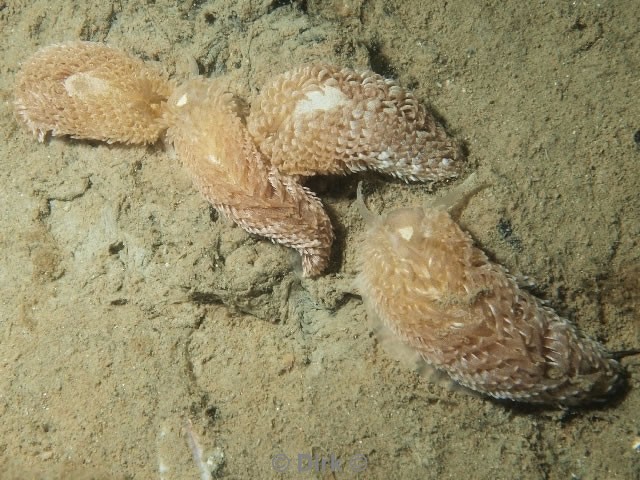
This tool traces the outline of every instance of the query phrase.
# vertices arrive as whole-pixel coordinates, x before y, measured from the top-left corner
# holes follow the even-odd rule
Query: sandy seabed
[[[640,346],[640,153],[633,136],[640,127],[640,1],[584,2],[326,0],[112,1],[89,2],[0,0],[0,359],[0,479],[308,478],[640,479],[640,452],[632,448],[640,433],[640,358],[628,357],[629,394],[604,408],[571,411],[535,409],[490,401],[421,374],[383,347],[352,283],[363,223],[353,203],[358,180],[364,180],[369,205],[377,212],[424,203],[432,193],[422,184],[409,185],[377,175],[316,178],[309,183],[326,205],[338,235],[328,273],[316,280],[300,279],[295,253],[242,231],[217,215],[197,193],[180,163],[160,145],[143,148],[59,139],[39,144],[13,118],[12,85],[20,63],[41,46],[72,39],[104,41],[162,66],[177,79],[189,76],[195,60],[202,75],[227,78],[230,90],[250,101],[271,76],[313,59],[372,69],[410,87],[468,148],[468,170],[489,186],[473,197],[459,220],[485,251],[516,274],[529,276],[536,294],[614,351]],[[199,472],[188,443],[195,439],[201,445],[208,472]]]

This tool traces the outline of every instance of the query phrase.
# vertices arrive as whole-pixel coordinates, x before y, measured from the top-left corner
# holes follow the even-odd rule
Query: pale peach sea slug
[[[178,87],[168,102],[167,122],[170,126],[166,136],[174,145],[179,157],[190,172],[194,182],[205,198],[216,208],[225,214],[247,231],[261,235],[297,250],[302,256],[303,275],[308,276],[319,275],[327,265],[334,236],[330,221],[320,201],[314,194],[291,177],[281,174],[269,164],[255,146],[238,114],[235,101],[215,80],[193,79]]]
[[[319,174],[347,173],[367,169],[372,169],[408,180],[435,182],[457,177],[463,168],[461,148],[410,92],[391,80],[369,71],[361,72],[329,65],[316,64],[299,67],[277,76],[263,89],[252,104],[247,126],[259,148],[281,172],[293,175],[309,176]]]
[[[69,135],[75,138],[130,143],[154,143],[167,128],[163,121],[164,106],[174,87],[174,83],[160,70],[120,50],[101,43],[78,41],[50,45],[39,50],[23,64],[16,77],[15,94],[15,113],[41,141],[49,131],[54,135]]]
[[[446,211],[430,208],[403,208],[379,217],[366,211],[368,230],[360,250],[358,288],[373,313],[405,343],[430,364],[464,386],[491,397],[531,403],[573,405],[601,400],[613,393],[623,382],[622,366],[600,344],[584,335],[573,325],[519,286],[503,267],[490,261]],[[361,209],[366,210],[359,194]]]

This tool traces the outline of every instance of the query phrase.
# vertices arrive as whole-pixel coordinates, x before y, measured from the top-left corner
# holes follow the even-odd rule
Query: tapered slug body
[[[362,72],[330,65],[316,64],[296,68],[277,76],[261,92],[253,104],[247,121],[249,131],[260,149],[280,171],[291,175],[340,174],[369,169],[375,170],[395,176],[407,181],[412,180],[432,183],[457,177],[463,169],[462,154],[459,145],[418,101],[412,93],[391,80],[369,71]]]
[[[49,131],[53,135],[68,135],[76,138],[128,143],[154,143],[166,128],[163,118],[165,105],[175,86],[162,71],[120,50],[101,43],[75,41],[47,46],[39,50],[23,64],[16,78],[15,95],[16,114],[41,141]]]
[[[273,168],[254,145],[238,112],[234,98],[214,80],[199,79],[188,80],[176,90],[168,101],[167,122],[170,126],[166,136],[174,144],[177,154],[191,174],[196,186],[210,203],[247,231],[258,234],[295,249],[302,255],[303,276],[313,276],[320,274],[327,266],[334,236],[331,223],[319,199],[309,190],[289,176],[283,175]]]
[[[446,211],[428,208],[404,208],[379,217],[366,213],[368,228],[360,253],[358,285],[363,297],[375,315],[405,343],[417,352],[429,363],[466,387],[494,398],[541,404],[576,405],[605,399],[623,383],[622,366],[609,355],[602,345],[584,335],[573,325],[519,286],[503,267],[490,261]]]

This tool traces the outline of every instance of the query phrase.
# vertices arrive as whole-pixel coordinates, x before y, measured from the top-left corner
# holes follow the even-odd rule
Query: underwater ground
[[[633,134],[640,129],[640,1],[576,2],[343,0],[98,1],[0,0],[0,478],[5,479],[179,479],[346,478],[379,479],[640,479],[640,373],[640,357],[623,359],[629,375],[629,394],[605,406],[586,410],[536,409],[491,401],[422,374],[384,348],[352,284],[364,225],[354,204],[357,182],[363,180],[369,206],[376,212],[425,203],[432,194],[424,184],[407,184],[375,174],[317,178],[308,184],[324,201],[338,235],[329,271],[317,280],[301,279],[294,252],[249,234],[219,216],[198,193],[177,160],[159,144],[145,148],[60,139],[38,143],[13,117],[12,85],[21,62],[43,45],[74,39],[104,41],[160,65],[179,80],[191,74],[194,59],[202,75],[228,78],[230,90],[249,101],[272,76],[311,60],[372,69],[407,86],[446,123],[448,130],[467,145],[468,167],[488,187],[471,198],[459,221],[493,259],[533,282],[533,291],[612,351],[640,347],[640,147]],[[194,440],[203,448],[202,473],[191,455]],[[335,464],[309,463],[308,458],[333,458]]]

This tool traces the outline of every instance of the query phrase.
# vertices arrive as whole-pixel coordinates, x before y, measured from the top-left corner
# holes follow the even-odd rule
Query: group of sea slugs
[[[125,143],[153,143],[163,136],[170,142],[201,193],[217,209],[246,230],[298,250],[302,258],[303,276],[318,276],[326,269],[334,236],[332,226],[319,198],[303,184],[304,177],[321,174],[337,174],[372,169],[409,181],[437,182],[458,177],[462,170],[461,149],[409,91],[375,73],[321,64],[307,65],[279,75],[254,99],[245,117],[234,96],[224,90],[216,79],[194,78],[179,85],[156,68],[116,48],[93,42],[71,42],[44,47],[24,63],[15,80],[15,116],[43,141],[47,134]],[[423,359],[464,386],[494,398],[549,405],[576,405],[606,400],[624,384],[624,370],[616,357],[517,284],[504,268],[490,261],[443,208],[404,208],[379,217],[367,211],[359,191],[358,204],[369,225],[360,250],[357,287],[372,312],[404,343],[420,354]]]

